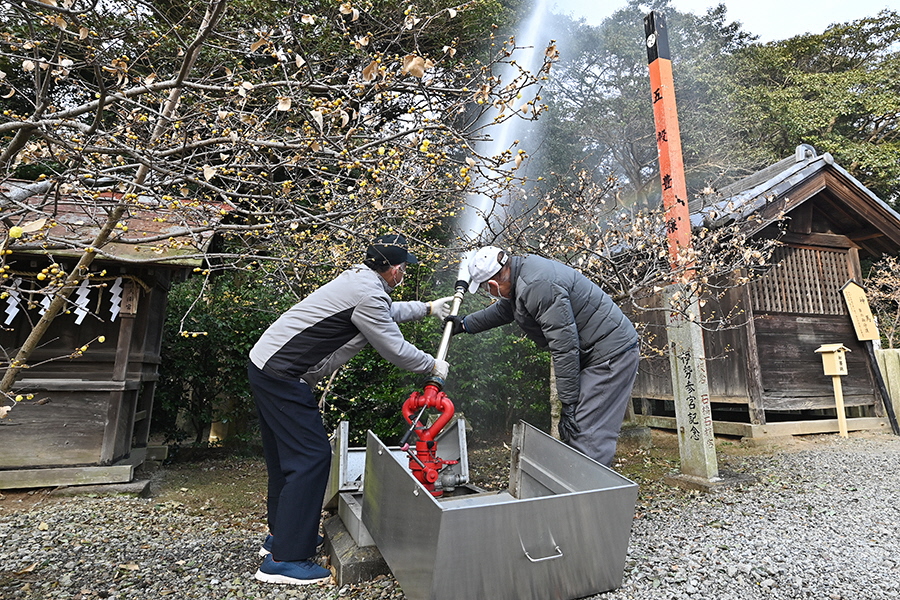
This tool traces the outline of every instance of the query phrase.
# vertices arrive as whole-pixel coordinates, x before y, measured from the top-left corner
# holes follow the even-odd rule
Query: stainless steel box
[[[514,430],[509,489],[498,493],[466,493],[465,487],[443,499],[435,499],[411,474],[406,461],[399,459],[373,434],[368,432],[363,497],[362,520],[409,600],[457,600],[461,598],[489,598],[493,600],[542,600],[579,598],[618,588],[621,584],[637,494],[636,484],[527,424],[519,423]]]

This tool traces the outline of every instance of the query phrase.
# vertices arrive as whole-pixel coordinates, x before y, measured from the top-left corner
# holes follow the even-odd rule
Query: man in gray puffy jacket
[[[448,369],[447,361],[437,360],[405,340],[397,324],[433,315],[443,320],[449,313],[452,296],[429,302],[392,302],[389,293],[402,282],[407,264],[417,262],[402,235],[379,236],[367,249],[365,263],[353,266],[285,312],[265,331],[250,352],[248,375],[257,409],[268,476],[267,512],[270,533],[259,552],[265,559],[254,577],[268,583],[307,584],[327,580],[331,572],[315,563],[320,514],[330,466],[331,450],[313,390],[318,382],[355,356],[367,344],[371,344],[379,354],[400,368],[445,379]]]
[[[497,301],[485,309],[463,316],[448,318],[454,322],[454,333],[477,333],[515,321],[529,338],[550,350],[555,371],[557,391],[562,408],[559,425],[560,438],[574,448],[608,467],[612,463],[618,436],[630,399],[639,361],[638,336],[633,325],[608,295],[578,271],[561,263],[535,255],[511,256],[500,248],[489,246],[478,250],[469,263],[470,282],[469,291],[474,294],[480,286]]]

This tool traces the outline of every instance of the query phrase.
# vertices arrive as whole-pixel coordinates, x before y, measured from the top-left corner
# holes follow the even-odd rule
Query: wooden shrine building
[[[190,217],[176,199],[165,204],[143,197],[128,210],[119,228],[91,265],[92,276],[71,294],[66,312],[57,316],[13,386],[13,395],[21,398],[0,422],[0,489],[131,482],[135,468],[148,458],[148,441],[168,290],[201,263],[197,255],[209,246],[212,234],[185,235],[190,223],[219,220],[219,207],[192,207]],[[0,302],[0,345],[8,363],[23,343],[51,298],[45,292],[57,269],[69,272],[77,262],[82,250],[72,250],[71,240],[91,240],[111,205],[120,199],[114,194],[102,194],[92,202],[61,195],[49,203],[35,182],[7,181],[0,185],[0,199],[24,191],[32,193],[17,204],[38,207],[53,224],[39,244],[11,244],[12,254],[5,256],[6,294]]]
[[[851,280],[862,282],[861,261],[900,251],[900,216],[825,154],[818,157],[812,147],[802,144],[794,155],[722,190],[712,200],[704,198],[703,206],[691,206],[693,220],[704,220],[710,228],[729,220],[745,221],[755,214],[753,236],[776,237],[784,244],[776,248],[770,271],[746,285],[730,288],[723,301],[706,303],[703,314],[742,311],[747,325],[732,329],[703,332],[715,433],[751,438],[838,431],[832,380],[823,374],[822,358],[815,350],[824,344],[840,343],[851,350],[847,354],[848,375],[841,378],[849,428],[890,430],[873,367],[862,343],[858,341],[840,289]],[[634,390],[636,421],[657,427],[676,428],[668,356],[643,360]],[[647,311],[636,316],[657,339],[666,340],[664,317],[660,311]]]

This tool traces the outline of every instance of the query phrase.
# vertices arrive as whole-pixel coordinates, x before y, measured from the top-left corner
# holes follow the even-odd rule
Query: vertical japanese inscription
[[[670,261],[675,280],[668,293],[667,333],[670,343],[670,361],[676,416],[680,438],[681,469],[683,474],[710,480],[718,477],[703,337],[699,324],[700,312],[696,298],[689,299],[686,285],[694,276],[693,265],[688,257],[691,246],[691,227],[671,64],[665,18],[654,10],[644,19],[656,137],[658,149],[662,200],[664,209]]]
[[[652,100],[658,150],[663,203],[665,210],[670,259],[674,266],[678,266],[679,251],[690,248],[690,223],[679,129],[665,19],[662,14],[652,12],[645,20],[645,32],[651,83]]]

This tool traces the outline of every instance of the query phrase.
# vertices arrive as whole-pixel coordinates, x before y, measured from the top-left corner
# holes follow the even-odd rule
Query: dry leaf
[[[15,575],[20,575],[28,573],[33,572],[38,565],[37,561],[31,565],[19,571],[15,572]]]
[[[491,89],[488,84],[484,84],[474,95],[473,97],[476,102],[482,103],[489,99]]]
[[[369,65],[364,68],[362,72],[363,80],[367,82],[374,80],[378,72],[378,62],[373,60]]]
[[[22,62],[22,69],[27,72],[32,72],[35,68],[35,63],[30,60],[26,60]]]
[[[409,74],[419,78],[423,77],[425,72],[425,61],[423,58],[416,55],[407,55],[403,60],[402,72],[405,74]]]
[[[151,74],[146,77],[145,77],[144,81],[145,85],[149,85],[153,83],[157,78],[157,74],[153,73],[151,73]]]
[[[217,170],[216,168],[208,165],[203,165],[203,173],[206,180],[208,181],[213,178],[216,174]]]
[[[515,168],[517,168],[520,166],[524,159],[522,154],[517,154],[514,159],[515,163]]]
[[[40,2],[46,5],[54,7],[58,6],[56,0],[40,0]]]
[[[350,120],[350,116],[346,111],[342,110],[340,111],[341,121],[341,126],[344,127],[348,124]]]
[[[10,98],[15,95],[15,91],[14,89],[10,88],[9,92],[0,96],[1,97],[5,99],[8,98]]]
[[[292,101],[290,97],[278,97],[278,102],[276,110],[281,111],[286,111],[290,110]]]
[[[43,218],[25,224],[21,226],[23,233],[29,233],[33,232],[38,231],[43,228],[48,219]]]
[[[301,22],[305,24],[311,24],[309,25],[315,24],[315,16],[307,14],[303,14],[301,18]]]
[[[348,2],[349,3],[344,3],[340,5],[339,9],[340,13],[345,15],[350,14],[353,12],[352,4]]]
[[[443,48],[443,52],[449,55],[451,58],[454,57],[457,51],[454,47],[448,46],[444,46]]]
[[[83,40],[87,38],[89,34],[89,29],[85,27],[80,27],[79,32],[79,40]]]
[[[2,419],[6,418],[8,414],[11,410],[10,406],[3,405],[5,406],[0,406],[0,419]]]
[[[553,60],[558,59],[559,55],[555,44],[550,44],[545,51],[545,56]]]
[[[297,55],[295,58],[295,63],[298,68],[302,67],[306,62],[301,56]]]
[[[250,52],[254,52],[263,46],[267,44],[267,39],[262,35],[259,39],[250,46]]]
[[[49,529],[49,524],[45,522],[41,522],[38,527],[38,530],[43,531],[48,531]]]
[[[457,13],[457,10],[453,8],[448,8],[447,10],[449,14],[450,18],[452,18],[456,17]]]
[[[476,165],[476,161],[470,157],[467,157],[466,160],[467,165],[470,167],[475,167]]]
[[[311,111],[311,115],[315,121],[318,125],[320,130],[324,129],[323,118],[323,112],[316,110]]]

